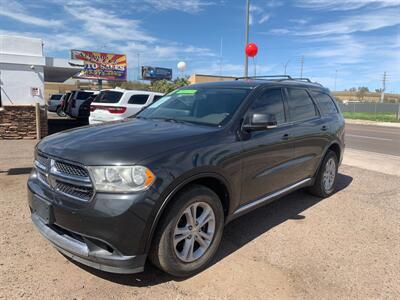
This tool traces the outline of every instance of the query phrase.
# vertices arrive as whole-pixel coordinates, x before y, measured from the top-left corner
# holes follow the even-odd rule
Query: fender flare
[[[228,193],[228,198],[231,199],[230,194],[231,196],[231,187],[229,183],[225,178],[225,177],[218,173],[212,172],[202,172],[190,176],[185,178],[173,187],[171,191],[169,191],[167,195],[163,197],[162,205],[159,207],[155,217],[151,225],[147,239],[145,247],[145,252],[148,253],[150,249],[153,240],[154,234],[161,218],[167,206],[176,194],[178,192],[184,187],[194,181],[200,179],[205,178],[209,178],[211,177],[221,181],[226,186]],[[171,185],[175,184],[173,182]]]

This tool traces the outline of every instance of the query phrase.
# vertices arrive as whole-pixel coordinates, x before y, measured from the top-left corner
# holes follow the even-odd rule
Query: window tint
[[[153,100],[153,102],[155,102],[159,100],[159,99],[163,97],[163,96],[158,95],[154,95]]]
[[[329,95],[323,93],[313,92],[312,94],[314,98],[318,103],[320,107],[323,114],[328,114],[326,115],[333,114],[337,114],[338,112],[336,107],[333,101]]]
[[[142,105],[146,103],[149,96],[150,95],[142,95],[136,94],[138,95],[132,95],[129,100],[128,103],[129,104],[133,104]]]
[[[93,92],[77,92],[76,97],[77,100],[85,100],[92,95],[93,95]]]
[[[288,88],[288,102],[289,110],[291,118],[291,121],[300,121],[310,119],[318,115],[313,102],[306,90]]]
[[[102,91],[94,100],[93,102],[100,103],[118,103],[120,100],[123,94],[122,92],[112,91]]]
[[[62,96],[62,94],[53,94],[50,98],[49,100],[60,100]]]
[[[250,109],[250,113],[257,113],[268,114],[273,117],[274,117],[278,124],[278,125],[285,122],[285,117],[284,108],[281,89],[269,89],[262,94],[252,105]]]

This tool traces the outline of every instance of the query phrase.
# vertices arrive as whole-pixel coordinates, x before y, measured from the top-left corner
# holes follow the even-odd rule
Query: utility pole
[[[249,24],[250,0],[246,0],[246,15],[245,34],[245,48],[249,42]],[[248,77],[248,57],[246,53],[245,54],[244,73],[244,77]]]
[[[382,79],[383,84],[382,89],[380,102],[382,103],[384,102],[384,98],[386,86],[387,75],[386,70],[383,75],[383,81]]]
[[[301,71],[300,78],[303,78],[303,72],[304,60],[304,56],[301,56],[300,62],[301,64]]]
[[[221,36],[220,43],[220,67],[219,65],[220,69],[219,72],[220,74],[218,75],[222,76],[222,68],[223,58],[222,60],[223,52],[223,39]]]
[[[140,53],[137,53],[138,61],[138,75],[137,79],[139,82],[140,78]]]
[[[336,70],[335,73],[334,89],[334,91],[336,91],[336,87],[337,79],[338,70]]]

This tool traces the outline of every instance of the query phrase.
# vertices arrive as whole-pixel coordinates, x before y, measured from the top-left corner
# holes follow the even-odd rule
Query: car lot
[[[117,298],[158,299],[173,298],[234,299],[249,298],[253,299],[278,298],[377,298],[398,299],[400,295],[400,218],[400,172],[400,157],[372,153],[362,154],[350,149],[346,151],[344,163],[340,169],[339,191],[329,198],[322,200],[300,191],[236,220],[227,226],[222,244],[214,263],[205,271],[191,278],[177,280],[148,265],[144,273],[133,275],[114,275],[93,270],[69,261],[49,245],[33,227],[26,201],[26,181],[32,165],[34,141],[0,141],[0,277],[0,298],[61,298],[82,299],[93,298],[102,299]],[[60,126],[71,126],[71,122],[61,120],[54,123]],[[374,161],[381,169],[364,162],[368,159]],[[388,172],[384,164],[396,167]],[[354,159],[354,156],[361,157],[362,163]],[[351,144],[351,136],[346,140]]]

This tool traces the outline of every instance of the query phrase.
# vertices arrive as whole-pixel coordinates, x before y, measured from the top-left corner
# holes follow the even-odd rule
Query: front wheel
[[[203,186],[197,185],[193,185],[181,192],[174,201],[171,206],[167,207],[167,211],[161,220],[154,238],[150,255],[150,260],[159,268],[172,275],[181,277],[193,275],[206,267],[213,257],[217,250],[221,240],[224,223],[224,218],[223,209],[219,197],[211,190]]]
[[[334,151],[328,150],[323,160],[317,175],[313,186],[309,188],[310,193],[319,197],[327,197],[334,193],[336,185],[338,169],[338,159]]]

